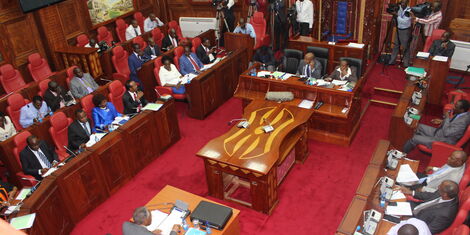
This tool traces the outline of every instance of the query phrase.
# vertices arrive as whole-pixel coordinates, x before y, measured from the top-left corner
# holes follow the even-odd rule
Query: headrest
[[[6,79],[10,78],[15,77],[16,73],[16,72],[14,68],[11,64],[7,64],[0,67],[0,73],[3,78]]]
[[[28,131],[23,131],[19,133],[14,137],[13,141],[15,145],[15,146],[19,148],[19,151],[22,151],[23,148],[27,146],[26,141],[29,136],[31,136],[31,133]]]
[[[116,57],[124,57],[126,56],[123,47],[119,46],[118,46],[112,49],[113,56],[114,55]]]
[[[58,112],[53,115],[52,115],[50,119],[51,123],[51,126],[55,128],[57,130],[63,129],[67,127],[68,125],[68,120],[66,116],[63,112]]]
[[[109,89],[112,94],[113,92],[113,96],[116,93],[121,94],[125,90],[123,84],[118,80],[114,80],[116,81],[111,82],[109,86]]]
[[[39,53],[34,53],[28,56],[28,60],[31,65],[35,67],[41,65],[42,63],[42,59]]]
[[[48,83],[52,80],[48,79],[45,79],[39,82],[39,87],[40,91],[46,91],[44,90],[48,89]]]
[[[116,26],[121,29],[124,28],[128,27],[126,26],[126,22],[122,19],[117,19],[116,22]]]
[[[15,110],[19,109],[25,105],[24,97],[21,94],[15,93],[8,97],[7,102],[10,107]]]
[[[264,19],[264,14],[261,12],[255,12],[252,19],[253,21],[253,23],[258,24],[262,24]]]
[[[134,19],[138,20],[136,19],[142,19],[143,17],[142,13],[141,12],[138,12],[134,13]]]
[[[175,48],[174,53],[176,57],[181,57],[184,52],[184,48],[182,46],[178,46],[180,47]]]
[[[72,78],[74,77],[74,73],[73,72],[76,67],[77,69],[77,66],[71,66],[73,67],[69,67],[66,72],[67,73],[67,77]]]
[[[106,36],[108,33],[108,29],[104,26],[102,26],[98,28],[98,34],[103,35],[101,36]]]

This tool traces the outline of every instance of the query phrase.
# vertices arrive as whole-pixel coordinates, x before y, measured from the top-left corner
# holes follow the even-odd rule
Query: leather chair
[[[452,235],[466,235],[470,234],[470,230],[468,226],[464,224],[463,224],[459,226],[453,230]]]
[[[357,75],[358,81],[361,78],[362,74],[362,68],[363,68],[362,64],[362,60],[357,58],[347,57],[340,57],[340,60],[345,60],[347,61],[349,66],[353,66],[356,67],[357,71]]]
[[[71,86],[71,84],[70,86],[71,81],[75,75],[74,76],[74,72],[73,72],[76,67],[77,69],[77,66],[72,66],[68,68],[67,69],[66,71],[67,77],[66,79],[67,85],[70,91]]]
[[[124,48],[120,46],[117,46],[112,49],[113,56],[112,54],[112,62],[117,73],[114,73],[113,76],[114,80],[119,80],[124,84],[129,79],[130,73],[129,67],[128,64],[128,53]]]
[[[81,98],[80,102],[83,109],[86,113],[88,118],[93,122],[92,115],[92,110],[94,107],[93,100],[92,102],[93,96],[93,94],[89,94]]]
[[[68,146],[68,126],[72,123],[72,119],[67,117],[63,112],[56,112],[55,114],[51,116],[50,120],[51,126],[49,129],[49,133],[51,136],[54,143],[57,154],[58,154],[59,160],[63,160],[69,156],[69,154],[67,151],[64,147],[64,146]]]
[[[164,36],[160,29],[158,28],[154,28],[151,32],[153,40],[154,40],[157,45],[161,48],[162,44],[162,39],[163,41]]]
[[[201,45],[202,41],[201,43],[201,39],[202,38],[196,37],[192,39],[192,48],[191,48],[193,53],[196,53],[197,48]]]
[[[252,17],[250,22],[252,25],[255,31],[256,35],[256,40],[254,48],[255,50],[264,45],[266,41],[269,41],[269,36],[270,35],[266,34],[267,25],[266,21],[262,12],[255,12]]]
[[[295,74],[296,73],[300,62],[303,58],[303,54],[302,51],[294,49],[285,49],[284,51],[283,66],[284,72]]]
[[[32,77],[35,81],[39,81],[49,77],[56,73],[52,72],[48,63],[45,59],[41,57],[39,53],[34,53],[28,56],[28,62],[29,62],[28,66],[28,70],[29,70]]]
[[[89,39],[87,35],[86,34],[82,34],[78,36],[77,35],[76,41],[77,39],[77,43],[76,46],[79,47],[83,47],[87,44],[89,43]]]
[[[144,33],[144,21],[145,19],[142,13],[138,11],[134,13],[133,18],[137,21],[139,26],[142,33]]]
[[[13,155],[14,155],[19,167],[20,167],[20,171],[15,174],[23,187],[30,187],[34,186],[37,182],[33,176],[24,174],[22,170],[22,165],[20,159],[20,153],[27,145],[26,139],[32,134],[28,131],[24,131],[19,133],[13,137],[13,142],[15,147],[13,149]]]
[[[176,34],[179,40],[182,40],[183,39],[183,35],[180,27],[176,21],[174,20],[169,22],[168,23],[168,28],[169,30],[173,28],[174,30],[175,28]]]
[[[181,100],[187,99],[185,94],[174,94],[171,87],[167,87],[160,85],[162,84],[160,80],[159,73],[160,69],[162,65],[161,57],[159,57],[155,60],[154,65],[154,75],[156,79],[158,85],[155,88],[158,98],[159,97],[163,95],[170,95],[176,99]]]
[[[111,47],[113,43],[114,39],[112,33],[104,26],[100,26],[97,31],[98,33],[97,38],[99,42],[104,41],[108,44],[107,45]]]
[[[8,93],[16,91],[21,89],[26,86],[26,83],[25,83],[23,78],[19,71],[14,68],[11,64],[6,64],[0,67],[0,81],[2,85],[5,92]]]
[[[48,83],[52,80],[48,79],[45,79],[40,82],[39,81],[38,87],[39,85],[39,90],[38,95],[42,97],[43,97],[45,93],[48,88]]]
[[[14,125],[17,131],[18,131],[24,128],[19,123],[20,116],[20,112],[21,108],[30,102],[28,99],[24,99],[22,95],[17,93],[10,95],[7,100],[7,102],[8,106],[7,106],[6,110]]]
[[[431,47],[433,42],[436,40],[440,39],[442,35],[442,34],[446,31],[442,29],[435,29],[430,37],[427,37],[424,47],[423,51],[428,53]]]
[[[466,221],[467,216],[470,209],[470,187],[467,187],[461,195],[460,194],[459,201],[459,209],[457,214],[453,222],[450,227],[449,227],[438,235],[452,235],[453,231],[456,229]]]
[[[322,64],[322,75],[324,75],[326,74],[328,70],[327,70],[329,55],[329,48],[325,48],[319,47],[318,47],[311,46],[307,47],[307,53],[310,52],[314,54],[316,59]]]
[[[128,26],[128,24],[122,19],[118,19],[115,21],[116,25],[116,29],[115,27],[116,33],[118,36],[118,40],[119,38],[120,42],[125,42],[126,40],[126,30]]]
[[[178,47],[174,49],[174,63],[178,70],[180,70],[179,62],[179,58],[183,55],[184,51],[184,48],[182,46],[178,46]]]
[[[116,109],[119,113],[123,113],[124,109],[123,102],[122,98],[126,90],[124,86],[120,81],[116,80],[112,82],[111,82],[108,87],[109,92],[108,97],[109,101],[112,102]]]
[[[142,51],[143,50],[147,47],[147,44],[141,36],[138,36],[134,38],[133,37],[132,42],[135,44],[139,44],[140,47]]]

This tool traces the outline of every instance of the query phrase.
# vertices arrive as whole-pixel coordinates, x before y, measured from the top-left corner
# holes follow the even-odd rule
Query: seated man
[[[92,116],[96,131],[97,130],[103,132],[107,132],[109,129],[109,125],[114,121],[116,117],[121,116],[123,115],[119,113],[118,113],[115,107],[112,103],[107,101],[106,97],[102,94],[95,94],[92,99],[95,106],[92,110]]]
[[[274,54],[271,48],[267,46],[263,46],[256,50],[256,51],[254,55],[253,56],[253,62],[257,62],[265,65],[267,70],[273,72],[275,67],[275,59]],[[252,65],[252,63],[250,63],[250,68]]]
[[[451,33],[447,31],[442,34],[441,39],[440,39],[433,41],[432,45],[429,51],[430,55],[433,56],[444,56],[449,58],[449,59],[453,56],[455,49],[456,45],[452,42],[450,41]]]
[[[124,222],[122,226],[122,231],[123,235],[150,235],[161,234],[159,230],[154,231],[150,231],[145,227],[150,225],[152,221],[152,215],[150,211],[145,207],[140,207],[135,209],[132,218],[133,222]],[[180,231],[180,225],[175,224],[172,229],[169,235],[177,235]]]
[[[50,108],[53,112],[54,112],[60,108],[62,108],[66,106],[66,102],[70,101],[73,99],[62,87],[58,85],[58,83],[54,81],[50,81],[48,84],[48,89],[44,94],[44,99],[46,103]]]
[[[75,113],[75,120],[69,125],[68,130],[68,148],[73,151],[76,151],[80,149],[84,149],[86,144],[89,140],[90,135],[96,132],[94,128],[91,123],[91,120],[87,118],[86,112],[79,108]]]
[[[51,110],[43,100],[43,98],[39,96],[34,96],[31,102],[27,104],[20,109],[20,118],[19,122],[23,128],[26,128],[37,122],[41,122],[43,118],[50,114]]]
[[[163,38],[162,41],[162,51],[167,51],[172,49],[178,46],[178,37],[174,28],[170,28],[168,32],[168,35]]]
[[[161,53],[160,47],[156,44],[152,37],[149,37],[148,40],[148,46],[144,49],[144,53],[146,56],[146,57],[151,59],[159,56]]]
[[[215,59],[217,54],[215,51],[216,49],[215,47],[211,47],[211,43],[209,39],[207,38],[205,38],[201,44],[196,50],[197,57],[198,57],[203,64],[208,64],[212,63]]]
[[[404,220],[392,227],[387,233],[387,235],[432,235],[427,225],[424,221],[414,218],[409,218],[411,219]]]
[[[419,124],[417,130],[412,138],[406,142],[403,148],[403,152],[408,153],[414,149],[416,145],[421,144],[427,146],[428,148],[432,148],[432,142],[439,141],[447,143],[453,145],[463,136],[470,122],[470,116],[467,111],[470,107],[469,101],[463,99],[458,101],[455,105],[453,112],[454,115],[451,119],[448,112],[444,113],[445,119],[441,120],[434,119],[431,121],[435,124],[440,124],[439,128],[435,128],[424,124]]]
[[[122,98],[124,109],[124,114],[130,114],[139,113],[144,106],[148,103],[143,96],[144,94],[142,91],[138,90],[138,87],[135,81],[129,80],[127,80],[125,85],[127,92],[124,93]]]
[[[180,83],[182,83],[182,79],[183,77],[172,62],[171,58],[167,56],[163,56],[162,61],[163,65],[160,67],[159,74],[159,78],[162,86],[166,86],[172,88],[173,93],[178,94],[184,94],[185,92],[185,86]]]
[[[239,23],[238,25],[233,32],[234,33],[248,34],[252,38],[256,41],[256,33],[253,27],[250,23],[246,23],[246,22],[245,18],[241,18],[239,19]]]
[[[155,28],[160,27],[164,25],[162,21],[157,17],[156,17],[154,13],[150,13],[148,17],[144,21],[144,31],[147,32],[148,32],[154,29]]]
[[[95,39],[91,38],[90,40],[89,38],[89,43],[88,43],[83,47],[94,48],[99,48],[99,46]]]
[[[25,174],[34,176],[38,180],[42,180],[42,175],[48,171],[58,160],[58,156],[54,150],[55,149],[48,146],[45,141],[40,141],[36,136],[32,135],[27,138],[27,145],[20,153],[20,158],[22,169]]]
[[[424,221],[428,226],[432,234],[440,233],[450,226],[456,217],[458,210],[458,199],[459,189],[458,184],[452,181],[446,180],[439,185],[438,191],[433,193],[425,192],[414,192],[413,198],[424,201],[420,203],[410,202],[413,212],[413,217]],[[401,187],[402,192],[408,195],[412,195],[412,191],[404,187]]]
[[[339,80],[343,81],[346,80],[350,82],[357,82],[357,68],[353,66],[349,66],[348,62],[345,60],[340,60],[340,65],[335,67],[333,71],[326,80],[330,81],[335,80]]]
[[[322,67],[321,63],[317,60],[315,59],[315,55],[310,52],[305,54],[304,59],[305,60],[300,61],[298,69],[297,74],[317,79],[321,78]]]
[[[139,26],[137,20],[133,19],[131,22],[131,23],[127,28],[125,32],[125,39],[128,40],[132,39],[142,34]]]
[[[196,54],[191,52],[191,48],[189,46],[185,46],[184,49],[184,53],[179,59],[180,68],[181,74],[185,75],[190,73],[197,74],[200,72],[204,65],[203,64],[197,57]]]
[[[143,86],[142,82],[140,80],[137,75],[138,72],[141,68],[143,64],[149,60],[149,59],[144,53],[141,49],[139,44],[132,44],[133,51],[134,52],[129,55],[128,60],[128,64],[130,72],[130,79],[138,83],[142,91],[144,89]]]
[[[91,76],[89,73],[83,73],[81,69],[77,67],[73,71],[74,75],[75,75],[72,79],[70,83],[70,89],[72,93],[72,94],[75,98],[79,99],[91,93],[96,90],[99,86]]]

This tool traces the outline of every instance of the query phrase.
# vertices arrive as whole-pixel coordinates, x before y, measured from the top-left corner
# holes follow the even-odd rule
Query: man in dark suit
[[[450,41],[451,33],[447,31],[442,34],[441,39],[440,39],[433,41],[432,45],[429,51],[430,55],[433,56],[444,56],[450,58],[453,56],[455,49],[456,45],[452,42]]]
[[[315,57],[313,53],[310,52],[306,54],[305,53],[304,60],[300,61],[299,66],[297,72],[297,74],[317,79],[321,78],[322,69],[322,65],[319,61],[315,59]]]
[[[128,114],[139,113],[144,106],[148,103],[143,96],[144,94],[143,92],[138,90],[138,86],[137,85],[134,81],[130,80],[128,80],[125,85],[127,92],[124,93],[122,99],[123,99],[124,113],[124,114]]]
[[[413,210],[413,217],[414,217],[423,221],[427,224],[432,234],[440,233],[450,226],[456,217],[458,210],[458,200],[459,188],[457,183],[449,180],[444,180],[439,186],[439,190],[433,193],[425,192],[415,192],[405,187],[401,187],[402,192],[405,194],[412,195],[416,199],[424,201],[420,203],[410,202]]]
[[[45,141],[40,141],[37,137],[32,135],[27,138],[27,145],[20,153],[20,159],[23,171],[25,174],[34,176],[36,179],[40,180],[42,179],[42,175],[48,171],[58,159],[58,157],[54,149],[47,145]]]
[[[43,97],[46,104],[50,107],[51,111],[55,112],[58,109],[66,106],[66,101],[68,101],[72,99],[71,97],[67,95],[66,91],[54,81],[50,81],[48,84],[48,88],[45,92]]]
[[[144,50],[145,55],[149,58],[153,58],[157,57],[162,54],[161,53],[160,47],[156,44],[152,37],[149,37],[148,41],[148,45]]]
[[[178,46],[178,37],[177,37],[175,29],[171,28],[169,31],[168,35],[163,38],[162,41],[162,51],[167,51],[172,49]]]
[[[203,64],[209,64],[213,62],[215,60],[217,53],[215,53],[215,47],[213,48],[211,48],[211,44],[209,39],[205,38],[201,44],[196,50],[196,54],[197,56]]]
[[[85,148],[85,144],[89,141],[89,138],[91,134],[96,132],[92,124],[90,119],[88,119],[86,113],[82,109],[78,109],[75,113],[76,120],[71,123],[68,128],[68,148],[74,151],[80,150]]]
[[[181,74],[184,75],[192,73],[195,74],[201,73],[200,72],[204,65],[202,63],[198,58],[195,53],[192,53],[190,47],[185,45],[184,50],[184,54],[179,58],[180,70]]]
[[[152,215],[150,211],[145,207],[139,207],[134,210],[132,222],[124,222],[122,226],[122,231],[123,235],[150,235],[161,234],[159,230],[154,231],[150,231],[145,227],[150,225],[152,221]],[[176,224],[172,228],[170,235],[176,235],[181,231],[180,225]]]
[[[340,80],[342,81],[347,80],[350,82],[357,82],[357,68],[353,66],[349,66],[348,62],[345,60],[341,60],[339,66],[336,66],[332,73],[325,80],[331,81],[334,80]]]
[[[143,90],[143,85],[137,75],[138,72],[141,68],[143,64],[149,60],[149,58],[145,56],[142,50],[141,49],[139,44],[132,44],[133,51],[134,52],[130,54],[128,58],[128,64],[130,72],[130,79],[137,82],[142,90]]]

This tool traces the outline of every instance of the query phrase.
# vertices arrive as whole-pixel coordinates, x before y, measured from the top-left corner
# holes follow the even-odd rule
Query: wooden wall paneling
[[[367,58],[371,58],[372,56],[377,54],[379,50],[379,44],[374,42],[378,42],[380,35],[380,28],[381,22],[380,18],[383,1],[365,0],[365,12],[363,21],[364,27],[362,38],[362,43],[369,44],[369,49]]]

